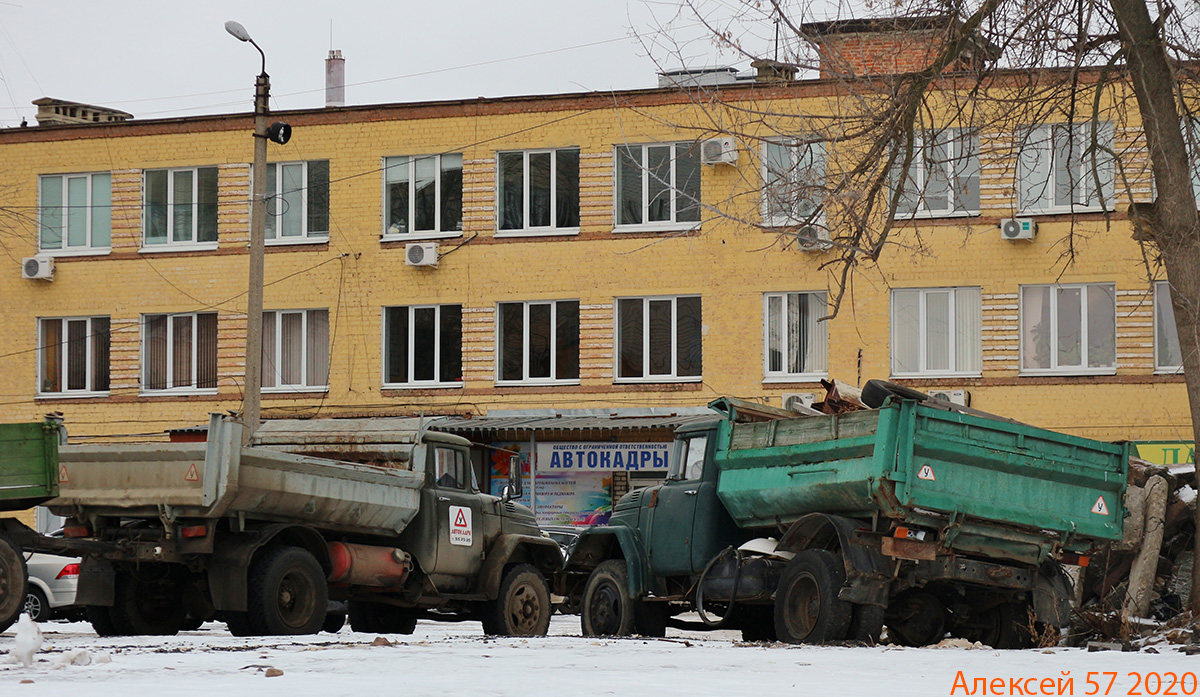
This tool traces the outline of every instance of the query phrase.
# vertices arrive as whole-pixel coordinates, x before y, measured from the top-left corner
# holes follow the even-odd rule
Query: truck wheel
[[[292,546],[278,546],[263,550],[251,565],[249,572],[248,597],[248,614],[252,626],[266,635],[297,635],[318,633],[325,619],[328,589],[324,573],[315,557],[305,549]]]
[[[226,625],[229,632],[232,636],[239,637],[259,636],[263,633],[257,630],[252,623],[247,612],[235,612],[231,611],[222,613],[221,619]]]
[[[321,629],[324,632],[333,634],[338,632],[346,625],[347,613],[343,611],[335,611],[333,612],[327,612],[323,621]]]
[[[166,577],[152,581],[141,579],[128,572],[118,572],[115,579],[114,605],[109,612],[115,626],[122,634],[168,636],[178,634],[186,617],[180,584],[173,579]]]
[[[839,556],[825,550],[804,550],[796,555],[783,571],[776,594],[774,613],[774,622],[778,640],[790,643],[821,643],[846,639],[852,613],[852,604],[838,598],[839,591],[845,581],[844,566]]]
[[[536,568],[528,564],[518,564],[508,569],[501,582],[498,597],[484,606],[482,617],[484,634],[506,636],[543,636],[547,633],[551,615],[551,607],[548,587],[545,580]]]
[[[880,408],[888,397],[893,396],[901,398],[922,401],[929,399],[929,395],[914,389],[885,380],[872,379],[867,381],[861,390],[860,397],[861,401],[870,408]]]
[[[634,629],[633,601],[628,590],[629,585],[626,561],[613,559],[603,562],[592,571],[585,586],[582,602],[581,613],[582,632],[584,636],[630,636]]]
[[[29,584],[24,606],[24,612],[29,615],[31,620],[36,623],[45,622],[51,619],[52,611],[49,605],[49,601],[43,591],[32,584]]]
[[[871,645],[880,643],[885,616],[885,609],[881,606],[866,604],[853,604],[851,620],[847,635],[848,639]]]
[[[365,633],[410,635],[414,633],[418,619],[401,608],[389,605],[356,600],[349,601],[348,616],[352,631]]]
[[[5,536],[0,533],[0,631],[6,630],[13,624],[24,609],[27,585],[27,572],[24,558],[20,550]]]
[[[985,628],[973,637],[967,637],[997,649],[1023,649],[1035,647],[1035,641],[1031,626],[1030,605],[1025,602],[1009,602],[998,605],[985,613],[983,617]]]
[[[890,639],[901,645],[918,647],[934,644],[940,641],[945,634],[945,607],[933,594],[923,591],[913,591],[902,594],[889,604],[887,615],[887,624]]]
[[[92,626],[96,634],[100,637],[109,637],[126,635],[127,633],[119,630],[111,615],[111,608],[104,606],[96,606],[90,605],[85,607],[84,613],[86,619]]]
[[[744,642],[773,642],[777,640],[776,630],[774,625],[773,608],[767,605],[754,605],[750,606],[742,606],[738,611],[741,624],[742,638]]]

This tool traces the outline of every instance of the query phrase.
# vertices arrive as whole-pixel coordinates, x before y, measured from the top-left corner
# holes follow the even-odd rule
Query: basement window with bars
[[[105,316],[91,317],[44,318],[38,321],[38,396],[71,397],[106,396],[110,388],[110,318]]]
[[[187,313],[183,314],[152,314],[143,316],[143,359],[142,391],[146,393],[193,393],[201,391],[216,392],[218,386],[217,369],[217,313]]]
[[[144,173],[143,243],[146,249],[213,249],[217,244],[218,214],[217,192],[218,188],[218,167],[202,167],[186,169],[150,170]]]
[[[322,242],[329,240],[329,163],[326,159],[312,161],[269,164],[267,168],[267,196],[269,201],[266,220],[265,239],[268,244],[291,244],[309,241]]]
[[[267,391],[286,392],[301,390],[323,390],[328,388],[329,366],[329,314],[327,309],[267,311],[263,313],[263,341],[262,388]]]
[[[39,177],[39,252],[57,255],[106,253],[111,249],[111,174],[106,173],[45,175]]]
[[[617,382],[646,382],[699,381],[702,373],[702,322],[701,299],[699,296],[617,298],[616,336],[617,352]]]
[[[429,305],[390,307],[384,308],[384,387],[457,387],[462,385],[462,305]]]
[[[550,302],[499,303],[499,382],[539,384],[556,383],[577,383],[580,376],[579,352],[580,332],[579,301],[558,301]]]

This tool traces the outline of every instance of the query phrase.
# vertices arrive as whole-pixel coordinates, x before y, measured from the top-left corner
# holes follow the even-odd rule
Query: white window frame
[[[382,389],[429,389],[462,388],[466,381],[465,359],[462,363],[462,379],[458,381],[441,381],[439,376],[432,380],[413,380],[416,355],[414,349],[415,337],[413,316],[417,309],[434,309],[436,330],[434,334],[434,375],[441,376],[441,343],[442,307],[460,307],[460,312],[465,309],[463,305],[452,303],[443,304],[427,304],[393,305],[383,306],[381,314],[381,343],[382,347],[381,374]],[[408,312],[407,359],[407,373],[410,377],[409,382],[387,382],[389,354],[388,347],[388,309],[406,308]],[[463,334],[460,326],[460,354],[463,348]]]
[[[110,395],[112,374],[111,363],[111,317],[100,315],[86,316],[42,317],[37,319],[37,338],[38,342],[37,365],[37,398],[73,398],[106,397]],[[69,389],[68,384],[69,363],[67,353],[69,341],[66,335],[66,324],[73,321],[86,321],[85,343],[86,347],[85,361],[86,371],[85,382],[89,387],[82,389]],[[42,353],[50,348],[44,332],[45,321],[62,321],[63,333],[57,349],[61,372],[60,379],[63,390],[55,392],[48,392],[42,389],[45,382],[44,364]],[[96,319],[109,319],[109,377],[110,383],[109,390],[94,390],[90,386],[94,384],[96,377],[94,346],[92,339],[96,332],[93,325]]]
[[[312,348],[309,343],[309,324],[312,313],[324,312],[328,315],[326,307],[294,310],[264,310],[264,327],[267,319],[265,315],[273,314],[274,332],[274,353],[269,363],[265,360],[261,367],[264,384],[267,372],[271,370],[276,385],[261,387],[262,393],[328,392],[328,378],[324,384],[312,383],[309,373],[308,358]],[[282,379],[282,359],[283,343],[281,339],[283,327],[283,319],[284,315],[301,315],[301,349],[300,364],[303,375],[301,384],[283,384]],[[329,373],[327,365],[326,376]]]
[[[111,219],[112,199],[111,172],[90,172],[86,173],[51,173],[38,175],[38,254],[42,256],[61,257],[79,255],[79,256],[111,253],[111,243],[112,227]],[[48,207],[43,200],[44,181],[53,178],[61,179],[61,203],[58,207],[60,219],[61,246],[57,248],[43,247],[43,232],[46,226],[43,217]],[[70,216],[69,189],[70,181],[79,178],[86,179],[86,242],[82,245],[70,245],[68,228]],[[94,222],[93,210],[101,206],[108,207],[108,245],[94,245]],[[97,204],[94,197],[98,191],[96,177],[107,178],[108,204]]]
[[[1019,374],[1024,375],[1050,375],[1063,376],[1086,375],[1115,375],[1119,361],[1116,355],[1117,334],[1116,287],[1114,283],[1098,282],[1094,283],[1028,284],[1019,286],[1019,305],[1018,330],[1020,347],[1019,358]],[[1111,289],[1113,299],[1114,359],[1112,366],[1094,367],[1087,367],[1088,328],[1087,324],[1088,296],[1091,287],[1105,287]],[[1027,313],[1025,294],[1026,288],[1046,288],[1051,290],[1050,316],[1047,320],[1051,327],[1049,351],[1051,366],[1046,368],[1026,368],[1024,358],[1029,348],[1026,344],[1025,335],[1025,324]],[[1082,289],[1080,326],[1081,366],[1058,366],[1058,296],[1056,291],[1060,289]]]
[[[204,314],[218,314],[209,312],[197,313],[143,313],[141,321],[141,347],[140,354],[142,363],[140,393],[147,396],[192,395],[216,395],[219,388],[200,388],[195,386],[198,381],[199,356],[200,346],[198,335],[197,316]],[[165,374],[169,385],[174,370],[174,335],[173,326],[175,321],[184,318],[190,319],[192,326],[191,374],[193,386],[169,386],[162,389],[148,389],[150,364],[149,347],[149,328],[150,318],[155,316],[164,316],[168,319],[166,337],[166,357]],[[214,337],[217,342],[214,351],[219,351],[219,315],[218,318],[218,332]],[[219,354],[218,354],[217,377],[219,385],[220,375]]]
[[[818,307],[827,308],[828,299],[826,291],[800,291],[798,292],[779,292],[763,293],[763,304],[762,338],[763,342],[763,371],[765,383],[778,382],[808,382],[828,377],[828,321],[817,321],[820,337],[814,337],[824,341],[825,367],[821,370],[795,373],[787,371],[787,366],[791,363],[790,354],[791,347],[787,340],[790,333],[788,325],[787,304],[789,296],[797,295],[804,297],[804,302],[812,304],[809,298],[816,297]],[[780,300],[782,313],[781,363],[785,368],[777,371],[770,370],[770,304],[773,299]]]
[[[769,227],[781,227],[805,224],[821,227],[825,226],[826,211],[824,207],[827,158],[825,143],[821,142],[806,143],[794,140],[770,139],[763,143],[761,169],[763,186],[760,206],[763,225]],[[771,213],[769,203],[773,195],[771,190],[779,187],[785,188],[785,197],[804,195],[804,199],[812,201],[813,206],[821,206],[821,210],[814,216],[798,216],[783,212]],[[787,171],[778,175],[770,170],[771,157],[768,151],[775,148],[783,148],[788,157],[789,167]]]
[[[1154,356],[1155,374],[1183,374],[1182,357],[1182,350],[1179,344],[1177,332],[1174,340],[1176,351],[1181,356],[1179,365],[1169,365],[1160,363],[1160,319],[1161,303],[1166,303],[1166,311],[1171,314],[1173,321],[1173,309],[1170,304],[1170,287],[1168,281],[1159,281],[1154,283],[1154,320],[1153,324],[1154,338]]]
[[[309,166],[310,160],[268,163],[267,167],[274,171],[275,191],[268,190],[266,195],[271,202],[267,209],[267,224],[265,244],[269,246],[279,246],[301,244],[319,244],[329,242],[329,231],[309,231],[309,222],[308,209],[311,184]],[[301,234],[297,236],[282,236],[283,217],[287,210],[282,197],[289,191],[281,191],[284,166],[301,166],[304,185],[299,189],[301,214]],[[328,181],[327,180],[326,215],[327,222],[329,218]],[[274,231],[269,229],[273,219]],[[328,160],[312,160],[326,162],[328,167]]]
[[[613,233],[632,232],[686,231],[700,228],[703,220],[702,191],[703,179],[703,165],[699,164],[700,147],[696,142],[675,142],[632,143],[613,146]],[[666,183],[670,192],[671,220],[648,222],[650,205],[649,186],[648,149],[653,147],[671,147],[670,169],[671,181]],[[621,190],[619,182],[620,154],[621,149],[637,149],[640,153],[639,167],[641,190],[641,224],[620,224]],[[696,205],[699,219],[695,221],[678,221],[678,196],[683,193],[677,187],[677,161],[682,154],[694,155],[697,159],[697,190]]]
[[[464,190],[461,196],[465,199],[465,185],[466,159],[463,154],[450,152],[424,155],[403,155],[387,156],[382,159],[382,236],[381,241],[413,241],[461,237],[463,233],[462,228],[465,216],[465,209],[460,217],[458,229],[450,231],[441,230],[441,206],[443,179],[442,158],[446,155],[455,155],[463,157],[462,173]],[[389,230],[390,207],[388,197],[389,184],[387,175],[390,168],[401,166],[387,164],[390,159],[407,159],[405,166],[408,168],[409,204],[409,224],[415,219],[415,192],[413,188],[415,181],[415,164],[418,160],[433,159],[435,163],[435,170],[438,174],[435,183],[435,206],[434,217],[437,225],[434,230],[395,232]]]
[[[963,370],[958,367],[960,357],[956,351],[958,332],[958,306],[960,291],[973,291],[981,295],[981,288],[977,286],[951,286],[924,288],[895,288],[891,290],[889,307],[890,331],[890,370],[892,377],[921,379],[940,378],[959,378],[982,377],[982,302],[980,302],[979,333],[974,343],[975,359],[979,366],[979,370]],[[898,326],[896,294],[900,292],[916,292],[918,296],[918,358],[920,366],[918,370],[903,372],[896,369],[896,347],[898,343],[896,332]],[[927,368],[928,348],[927,340],[928,336],[928,297],[933,294],[948,294],[948,335],[949,339],[948,356],[951,366],[950,370],[932,370]]]
[[[940,130],[930,130],[914,135],[913,147],[914,151],[907,178],[912,181],[915,188],[916,204],[912,212],[896,211],[896,219],[924,219],[979,216],[981,212],[982,201],[978,191],[982,178],[982,172],[979,153],[980,145],[979,130],[970,128],[947,128]],[[946,162],[941,163],[944,168],[943,175],[948,183],[946,207],[940,209],[930,208],[924,193],[928,184],[927,151],[926,143],[932,137],[937,145],[945,145],[952,149]],[[958,177],[959,163],[966,163],[963,171],[969,175],[971,171],[969,163],[974,160],[974,177],[979,201],[973,208],[959,207],[959,191],[955,184]],[[893,177],[892,186],[901,186]],[[897,164],[901,161],[898,155]]]
[[[1020,150],[1017,158],[1016,177],[1017,211],[1023,215],[1081,212],[1097,212],[1112,208],[1115,202],[1115,169],[1111,153],[1102,148],[1113,149],[1114,131],[1112,122],[1104,121],[1096,124],[1099,150],[1095,155],[1102,191],[1096,192],[1090,147],[1092,122],[1041,124],[1024,128],[1020,134]],[[1071,193],[1071,203],[1057,204],[1057,177],[1060,169],[1079,165],[1080,177]],[[1065,164],[1054,146],[1054,133],[1063,129],[1069,130],[1071,140],[1070,161]],[[1039,183],[1036,171],[1031,171],[1029,161],[1035,158],[1039,163],[1044,157],[1048,163],[1046,180]],[[1079,199],[1078,188],[1082,186],[1084,203],[1076,203],[1074,199]]]
[[[678,376],[678,300],[682,298],[695,298],[701,301],[700,314],[704,314],[702,296],[698,294],[683,294],[667,296],[627,296],[619,297],[614,300],[614,334],[613,369],[614,383],[622,384],[651,383],[701,382],[703,378],[703,363],[701,363],[701,374],[693,376]],[[620,304],[621,300],[641,300],[642,306],[642,377],[620,377],[621,344],[622,340],[620,333]],[[671,372],[667,374],[649,374],[650,356],[650,304],[654,301],[671,301]],[[703,350],[704,327],[701,321],[700,338]]]
[[[199,171],[207,169],[216,170],[218,193],[219,198],[219,168],[215,165],[207,165],[194,167],[174,168],[157,168],[144,170],[142,178],[142,202],[141,253],[192,251],[207,251],[217,249],[219,244],[220,209],[218,201],[214,214],[216,218],[214,224],[217,230],[217,239],[210,241],[197,241],[200,226]],[[166,242],[152,243],[148,242],[150,206],[148,199],[148,177],[152,172],[167,172],[166,233]],[[192,208],[191,232],[189,241],[175,241],[174,199],[175,193],[174,180],[177,175],[189,171],[192,175],[192,202],[189,204]]]
[[[580,225],[569,227],[557,227],[558,199],[558,151],[574,151],[578,158],[582,149],[577,147],[563,148],[497,151],[495,172],[496,212],[495,233],[496,237],[522,237],[579,234],[582,221],[581,181],[577,181],[576,201],[579,208]],[[524,228],[502,229],[503,211],[503,202],[501,198],[502,186],[501,155],[521,154],[523,163],[523,214]],[[530,176],[529,157],[535,154],[550,154],[550,226],[530,226]],[[580,177],[582,176],[582,160],[579,159]]]
[[[567,300],[535,301],[506,301],[497,303],[495,331],[496,341],[496,385],[580,385],[580,378],[565,379],[534,377],[529,376],[530,321],[529,317],[531,306],[550,306],[550,324],[552,331],[550,357],[550,376],[557,375],[559,338],[557,330],[559,303],[579,301],[572,299]],[[502,305],[522,305],[522,378],[515,380],[502,379],[503,360]],[[582,365],[578,365],[578,371],[582,376]]]

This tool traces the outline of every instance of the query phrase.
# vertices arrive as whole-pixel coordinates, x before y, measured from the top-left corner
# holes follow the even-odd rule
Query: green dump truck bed
[[[1020,424],[941,409],[910,400],[896,400],[878,409],[833,416],[815,416],[750,423],[723,422],[716,460],[721,471],[717,494],[735,521],[742,527],[778,526],[815,512],[864,517],[878,514],[909,525],[936,528],[947,548],[1020,558],[1044,558],[1051,544],[1082,551],[1094,541],[1120,539],[1125,512],[1123,502],[1128,462],[1128,445],[1097,442]]]
[[[14,511],[30,508],[58,496],[58,425],[51,423],[20,423],[16,424],[0,424],[0,511]]]

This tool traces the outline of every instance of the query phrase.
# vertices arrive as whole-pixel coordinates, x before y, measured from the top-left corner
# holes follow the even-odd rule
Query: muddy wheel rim
[[[507,612],[512,629],[519,634],[531,634],[537,626],[541,613],[541,602],[532,584],[525,583],[514,586],[507,602]]]
[[[813,633],[820,616],[821,594],[819,583],[811,573],[803,573],[798,575],[788,592],[786,607],[786,617],[792,635],[798,639],[804,639]]]
[[[593,632],[599,635],[614,635],[619,632],[621,621],[621,596],[620,591],[611,581],[604,581],[595,587],[589,606],[589,617]]]
[[[279,585],[277,597],[277,605],[280,618],[287,626],[296,628],[304,626],[312,616],[314,600],[316,593],[312,580],[303,572],[296,570],[291,570],[283,576]]]

